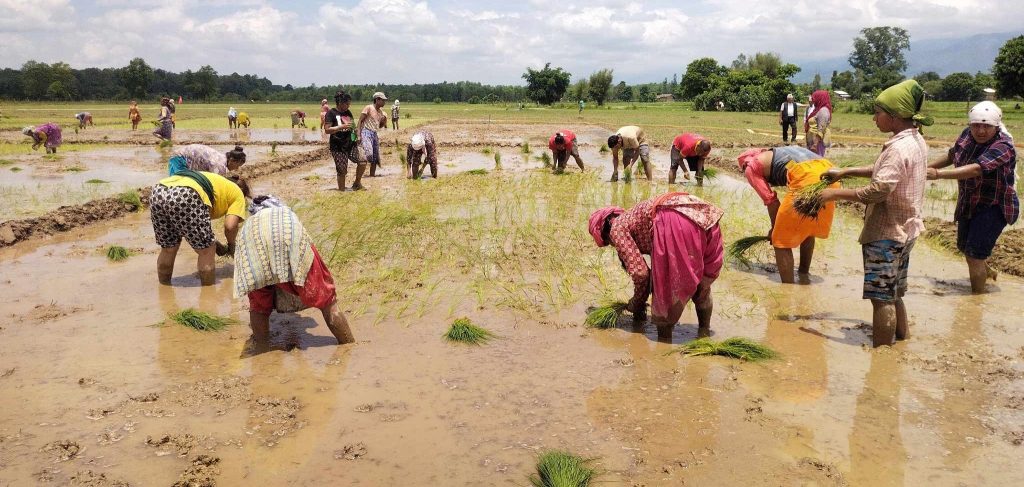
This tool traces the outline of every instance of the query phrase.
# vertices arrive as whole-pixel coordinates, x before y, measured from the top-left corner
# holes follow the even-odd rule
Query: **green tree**
[[[216,71],[210,65],[205,65],[192,75],[191,82],[185,87],[197,98],[203,100],[208,100],[218,94],[219,90],[219,79]]]
[[[748,57],[741,53],[732,64],[732,69],[744,71],[753,70],[759,71],[771,78],[777,77],[783,65],[780,55],[776,53],[764,52],[758,52]]]
[[[654,102],[656,99],[656,95],[652,89],[647,85],[641,85],[637,93],[637,102]]]
[[[687,67],[686,71],[683,75],[680,85],[680,95],[685,100],[690,100],[707,90],[710,86],[710,78],[715,75],[724,75],[728,70],[723,66],[719,65],[715,59],[706,57],[694,60]]]
[[[1007,41],[1000,49],[994,61],[993,73],[1000,97],[1024,96],[1024,34]]]
[[[575,84],[574,82],[568,91],[568,95],[571,101],[575,102],[581,100],[588,101],[588,80],[585,78],[581,78]]]
[[[979,88],[976,86],[974,77],[970,73],[962,72],[948,74],[941,82],[941,99],[948,101],[964,101],[978,98]]]
[[[549,105],[561,99],[569,85],[571,77],[570,73],[566,72],[561,68],[551,68],[550,63],[546,63],[543,69],[537,70],[530,68],[521,76],[527,81],[527,96],[532,100],[540,104]]]
[[[940,75],[933,71],[929,71],[925,72],[921,72],[912,78],[922,84],[932,81],[939,81],[942,79]]]
[[[610,94],[613,80],[613,70],[609,69],[602,69],[590,74],[588,85],[588,91],[590,98],[596,102],[601,107],[608,98]]]
[[[910,48],[910,36],[904,28],[885,26],[861,29],[861,36],[854,39],[854,47],[848,59],[849,63],[854,69],[863,72],[863,82],[859,92],[864,92],[887,87],[903,79],[903,71],[908,67],[904,52]]]
[[[620,101],[632,101],[633,96],[633,92],[632,87],[628,86],[624,81],[620,81],[616,89],[616,99]]]
[[[859,70],[855,72],[847,70],[834,75],[831,82],[831,88],[834,90],[842,90],[856,97],[861,93],[863,84],[863,77]]]
[[[995,78],[989,73],[982,72],[978,71],[974,76],[976,86],[979,90],[985,88],[996,88],[996,83]]]
[[[153,70],[142,58],[136,57],[131,60],[128,65],[121,70],[121,80],[131,96],[138,98],[144,98],[148,92],[150,85],[153,80]]]
[[[45,63],[41,63],[33,60],[29,60],[22,65],[21,74],[22,89],[27,99],[40,100],[46,98],[48,86],[52,83],[52,79],[49,65]]]
[[[46,94],[46,98],[50,100],[61,101],[71,100],[71,94],[67,87],[60,81],[54,81],[47,87]]]
[[[816,91],[820,89],[821,89],[821,75],[818,73],[816,73],[813,79],[813,81],[811,85],[811,91]]]

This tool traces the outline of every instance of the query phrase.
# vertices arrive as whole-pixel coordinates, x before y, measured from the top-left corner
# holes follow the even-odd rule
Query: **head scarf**
[[[618,215],[624,212],[622,208],[615,206],[608,206],[595,211],[589,216],[588,229],[595,242],[598,247],[608,246],[608,242],[605,242],[602,236],[602,231],[605,220],[611,215]]]
[[[990,101],[985,101],[975,105],[968,113],[969,124],[984,124],[999,127],[1002,132],[1012,139],[1012,135],[1008,131],[1005,125],[1002,121],[1002,110],[994,103]]]
[[[22,133],[27,136],[32,136],[34,131],[34,127],[32,126],[27,126],[22,129]]]
[[[814,117],[823,108],[828,108],[829,112],[832,113],[833,109],[830,99],[829,91],[823,90],[817,90],[811,94],[811,104],[813,107],[811,111],[806,116],[804,125],[805,133],[809,130],[809,120]]]
[[[739,155],[737,159],[738,163],[739,169],[742,173],[744,171],[748,164],[757,160],[758,156],[762,153],[767,149],[753,148],[745,151]]]
[[[892,86],[883,91],[876,97],[874,104],[893,116],[905,119],[913,119],[916,124],[929,126],[934,123],[934,118],[920,114],[924,100],[925,92],[917,80],[909,79]]]
[[[326,105],[328,104],[328,100],[326,99],[322,99],[321,103],[322,105]]]
[[[425,142],[425,138],[422,132],[418,132],[412,136],[411,141],[411,145],[413,149],[417,151],[423,149]]]
[[[399,106],[400,104],[400,103],[399,99],[395,99],[393,105],[395,106]]]
[[[278,207],[287,208],[285,204],[276,197],[272,195],[261,195],[263,196],[258,196],[252,200],[248,207],[248,210],[251,215],[254,215],[260,211],[265,209],[278,208]]]

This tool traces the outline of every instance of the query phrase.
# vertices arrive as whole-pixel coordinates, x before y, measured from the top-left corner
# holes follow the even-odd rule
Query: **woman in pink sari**
[[[674,192],[641,202],[629,210],[616,207],[605,207],[592,213],[589,220],[589,231],[599,248],[609,244],[615,247],[622,264],[634,283],[634,294],[627,307],[637,321],[645,319],[648,296],[652,295],[652,315],[660,341],[670,341],[673,328],[688,301],[694,300],[698,321],[698,337],[710,336],[710,321],[713,309],[711,286],[719,275],[723,262],[723,243],[718,223],[724,211],[688,193]],[[650,254],[650,267],[642,257]]]

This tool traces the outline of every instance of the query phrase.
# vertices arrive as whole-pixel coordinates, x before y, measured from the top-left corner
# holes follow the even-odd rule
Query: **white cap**
[[[379,99],[387,100],[388,99],[383,92],[376,92],[372,95],[374,100]]]
[[[411,141],[411,145],[414,150],[420,150],[424,148],[425,142],[425,137],[420,131],[412,136]]]

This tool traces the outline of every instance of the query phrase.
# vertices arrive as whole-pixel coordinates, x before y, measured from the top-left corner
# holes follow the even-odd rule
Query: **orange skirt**
[[[776,248],[796,248],[805,240],[810,237],[819,238],[828,238],[831,229],[835,208],[835,202],[826,203],[819,212],[817,218],[808,218],[796,212],[793,206],[796,192],[802,188],[820,181],[820,176],[834,166],[826,159],[817,159],[800,162],[792,161],[787,165],[788,192],[782,200],[777,214],[774,228],[772,232],[772,245]],[[829,188],[836,188],[840,185],[836,183]]]

